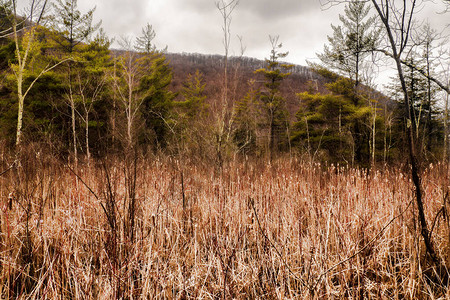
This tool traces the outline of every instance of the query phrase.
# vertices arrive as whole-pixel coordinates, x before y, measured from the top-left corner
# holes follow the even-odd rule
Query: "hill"
[[[188,75],[194,73],[198,69],[203,75],[205,85],[206,83],[205,91],[208,101],[213,101],[220,98],[221,85],[223,84],[224,60],[224,56],[218,55],[207,55],[195,53],[167,53],[166,56],[173,71],[173,77],[171,88],[174,91],[180,91]],[[293,118],[299,107],[299,100],[295,93],[305,92],[312,89],[318,92],[327,93],[325,83],[330,81],[307,66],[294,65],[291,71],[293,73],[284,80],[281,86],[281,92],[287,103],[291,118]],[[250,81],[255,79],[255,85],[258,87],[262,85],[262,76],[254,73],[255,70],[265,67],[265,61],[249,57],[229,57],[230,89],[234,91],[232,96],[233,100],[238,100],[243,98],[248,90]]]

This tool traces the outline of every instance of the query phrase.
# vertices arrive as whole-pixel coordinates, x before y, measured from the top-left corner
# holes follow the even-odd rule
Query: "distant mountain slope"
[[[179,92],[188,75],[194,73],[197,69],[203,74],[206,85],[205,92],[209,101],[214,101],[214,99],[220,99],[221,88],[223,83],[224,65],[224,57],[220,55],[210,55],[183,53],[181,54],[169,53],[166,56],[173,71],[172,89]],[[299,100],[295,93],[303,92],[311,89],[321,92],[327,92],[325,87],[326,79],[306,66],[295,65],[292,69],[292,75],[287,78],[281,85],[281,91],[287,102],[288,109],[292,119],[294,118],[299,106]],[[265,61],[247,57],[231,57],[229,60],[229,87],[232,92],[232,100],[238,100],[243,98],[249,89],[249,84],[250,80],[255,80],[255,88],[262,86],[263,80],[261,75],[254,74],[255,70],[265,67]]]

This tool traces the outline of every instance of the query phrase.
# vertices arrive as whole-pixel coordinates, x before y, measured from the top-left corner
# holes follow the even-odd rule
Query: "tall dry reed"
[[[219,177],[213,168],[199,164],[184,164],[166,158],[138,159],[135,170],[132,164],[117,159],[73,170],[51,158],[37,158],[30,152],[22,158],[17,166],[0,177],[1,216],[0,283],[0,298],[19,299],[233,299],[339,299],[343,298],[386,299],[433,299],[449,297],[447,270],[435,270],[427,263],[413,200],[414,192],[408,175],[397,168],[369,172],[362,170],[334,166],[328,167],[297,161],[280,160],[268,165],[258,162],[234,162],[224,165]],[[445,267],[449,260],[449,228],[446,172],[444,166],[430,166],[424,174],[423,181],[428,222],[433,225],[432,237]]]

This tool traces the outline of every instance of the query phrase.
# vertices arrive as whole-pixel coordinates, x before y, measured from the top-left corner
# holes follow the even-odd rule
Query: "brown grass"
[[[112,159],[97,166],[75,170],[78,177],[65,166],[51,159],[35,158],[35,154],[24,155],[18,166],[0,177],[1,216],[0,283],[0,298],[21,299],[220,299],[342,299],[435,299],[449,297],[447,271],[430,268],[426,259],[415,212],[412,185],[407,174],[391,169],[368,173],[362,170],[313,165],[297,161],[280,160],[269,166],[255,162],[233,162],[225,166],[220,176],[211,168],[196,164],[183,164],[166,159],[139,160],[136,168],[135,211],[131,215],[130,167],[124,162]],[[429,166],[423,178],[427,219],[431,227],[434,222],[433,240],[445,266],[449,260],[449,232],[446,197],[448,177],[442,166]]]

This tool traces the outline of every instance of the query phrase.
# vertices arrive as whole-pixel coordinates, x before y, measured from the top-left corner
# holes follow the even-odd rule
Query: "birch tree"
[[[223,148],[230,137],[231,133],[231,127],[232,119],[230,115],[231,109],[230,111],[229,79],[229,54],[231,39],[231,25],[233,12],[239,3],[239,0],[228,0],[230,1],[221,0],[216,2],[216,6],[220,13],[222,18],[223,43],[224,49],[224,59],[223,82],[221,99],[217,103],[216,113],[218,114],[216,129],[216,156],[219,168],[221,168],[223,161]]]
[[[85,148],[88,165],[89,165],[91,155],[89,137],[89,130],[91,126],[91,115],[94,110],[94,105],[102,99],[107,81],[107,71],[110,66],[110,57],[109,48],[111,41],[105,35],[102,30],[93,41],[84,47],[85,49],[80,53],[82,58],[83,68],[79,68],[75,73],[75,77],[74,84],[77,94],[81,100],[82,110],[79,115],[84,124],[85,138]]]
[[[22,134],[24,107],[24,103],[27,96],[34,84],[46,73],[65,61],[52,61],[43,66],[35,63],[38,62],[34,59],[39,53],[41,45],[36,37],[38,31],[45,16],[48,0],[32,0],[27,10],[27,15],[23,17],[19,17],[17,10],[17,1],[12,0],[8,2],[10,9],[9,17],[12,28],[12,35],[15,46],[15,62],[10,62],[11,68],[14,74],[17,90],[18,112],[17,116],[16,147],[20,145],[22,140]],[[25,85],[26,79],[34,77],[30,84]]]
[[[133,146],[135,141],[136,121],[139,115],[139,111],[145,99],[137,97],[135,92],[139,85],[139,81],[144,71],[136,61],[137,59],[137,53],[133,51],[132,41],[128,38],[122,38],[121,45],[124,50],[124,54],[114,59],[114,67],[112,77],[114,92],[125,112],[126,128],[125,138],[127,147],[130,148]]]

